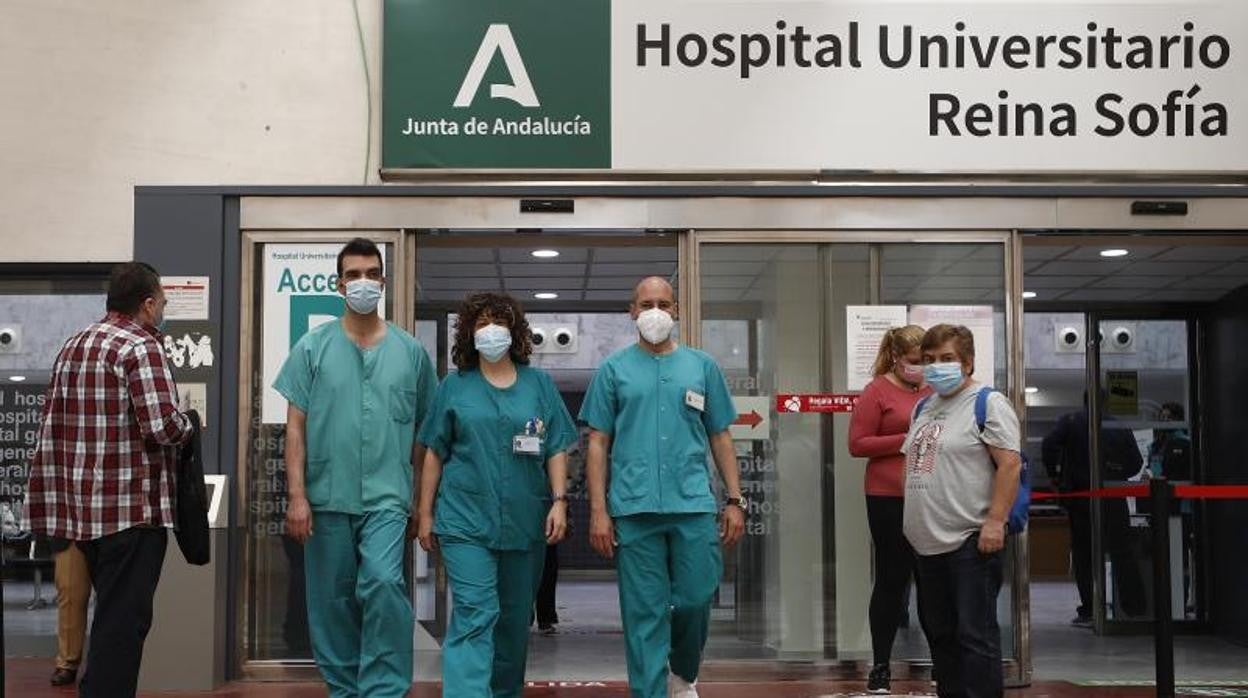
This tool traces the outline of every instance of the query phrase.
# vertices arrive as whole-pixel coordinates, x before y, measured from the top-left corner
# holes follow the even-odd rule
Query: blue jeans
[[[971,535],[959,549],[941,555],[917,556],[919,607],[933,660],[933,674],[937,681],[937,693],[942,698],[997,698],[1003,695],[1003,679],[1000,634],[997,618],[997,598],[1002,582],[1003,552],[983,554],[978,551],[978,535]]]

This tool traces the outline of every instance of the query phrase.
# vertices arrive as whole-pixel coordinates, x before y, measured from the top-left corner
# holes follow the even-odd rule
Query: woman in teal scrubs
[[[443,649],[443,695],[459,698],[520,697],[523,688],[530,617],[542,571],[546,545],[558,542],[566,534],[566,450],[577,440],[577,430],[550,375],[527,364],[532,350],[529,327],[517,302],[505,294],[479,293],[470,295],[459,310],[452,358],[458,369],[444,379],[416,439],[427,447],[421,475],[418,537],[424,550],[441,549],[450,581],[453,604],[448,634]]]

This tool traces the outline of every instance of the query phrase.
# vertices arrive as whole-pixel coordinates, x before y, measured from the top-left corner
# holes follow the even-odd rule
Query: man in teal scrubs
[[[740,494],[738,463],[728,428],[737,417],[722,371],[706,353],[679,345],[670,336],[679,312],[672,286],[663,278],[649,277],[636,287],[630,309],[639,331],[639,342],[608,357],[598,369],[583,404],[579,417],[591,428],[587,457],[587,479],[591,505],[590,544],[609,559],[618,547],[619,594],[626,642],[630,688],[633,698],[696,698],[695,684],[708,631],[711,601],[722,574],[721,546],[734,546],[743,532],[745,503]],[[709,450],[728,490],[720,522],[707,468]]]
[[[345,316],[311,330],[293,347],[273,386],[289,401],[285,453],[288,489],[287,533],[304,545],[310,639],[317,664],[333,698],[399,698],[411,688],[414,617],[403,574],[403,562],[413,498],[413,463],[419,463],[424,451],[413,439],[436,389],[436,376],[426,351],[408,332],[382,320],[376,311],[384,283],[381,252],[373,242],[357,238],[346,245],[338,256],[338,289],[346,298]]]

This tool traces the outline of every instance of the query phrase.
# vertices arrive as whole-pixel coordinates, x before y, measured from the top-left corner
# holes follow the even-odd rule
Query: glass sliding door
[[[880,336],[849,338],[851,318],[874,313],[921,323],[962,322],[976,331],[977,353],[985,354],[980,381],[1006,390],[1011,369],[1006,317],[1006,248],[1003,237],[986,236],[983,242],[918,243],[862,241],[830,242],[851,237],[837,234],[791,234],[782,242],[725,234],[698,233],[696,263],[699,344],[723,366],[743,420],[733,429],[745,494],[750,501],[746,538],[727,559],[720,597],[713,619],[708,659],[863,661],[872,658],[868,611],[872,585],[872,548],[864,496],[865,461],[848,454],[849,413],[790,412],[776,404],[778,395],[852,396],[862,389],[861,364],[872,357]],[[894,647],[894,661],[925,664],[929,655],[912,599]],[[999,603],[1005,658],[1018,657],[1012,563]]]
[[[245,527],[239,629],[243,675],[260,678],[286,675],[284,666],[310,664],[302,547],[284,534],[286,498],[285,450],[286,402],[270,387],[292,346],[308,331],[325,322],[336,321],[344,312],[343,298],[336,293],[337,253],[348,240],[360,234],[377,242],[383,251],[386,287],[381,310],[384,317],[402,324],[408,296],[403,286],[404,246],[399,232],[355,231],[339,233],[326,232],[254,233],[245,234],[240,373],[247,378],[240,395],[240,524]]]

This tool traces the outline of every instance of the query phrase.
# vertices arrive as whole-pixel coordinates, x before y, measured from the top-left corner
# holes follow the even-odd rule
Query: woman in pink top
[[[906,596],[914,564],[913,553],[902,532],[904,481],[904,456],[901,451],[916,403],[932,391],[923,382],[920,347],[925,332],[921,327],[911,325],[890,329],[883,338],[874,366],[874,379],[862,392],[851,416],[848,448],[853,456],[869,458],[866,470],[865,487],[868,522],[874,546],[874,584],[870,602],[869,617],[873,648],[873,665],[867,686],[869,692],[887,693],[889,689],[891,649],[906,606]]]

